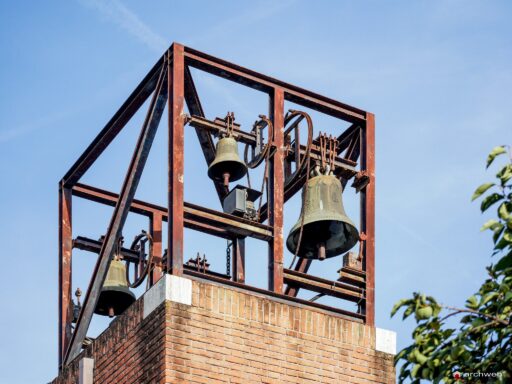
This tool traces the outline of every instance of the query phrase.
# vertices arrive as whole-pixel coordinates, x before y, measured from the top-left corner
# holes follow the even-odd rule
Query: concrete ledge
[[[94,359],[90,358],[82,358],[79,362],[79,371],[78,384],[93,384],[94,374]]]
[[[158,307],[162,303],[166,300],[188,305],[192,305],[192,281],[187,278],[166,274],[152,287],[143,295],[143,317],[144,319]]]
[[[376,328],[376,350],[390,354],[396,355],[396,332],[379,328]]]

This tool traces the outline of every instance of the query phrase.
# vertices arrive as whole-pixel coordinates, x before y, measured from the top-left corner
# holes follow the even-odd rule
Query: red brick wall
[[[68,384],[77,383],[78,373],[78,361],[83,357],[90,357],[94,359],[94,382],[103,384],[134,383],[152,383],[165,382],[165,341],[164,337],[165,329],[165,306],[161,305],[146,319],[142,320],[142,300],[138,300],[121,316],[117,317],[105,331],[76,359],[52,382],[56,384]]]
[[[127,312],[115,320],[111,325],[83,354],[95,359],[94,383],[317,383],[395,383],[395,375],[392,355],[375,351],[375,329],[313,308],[305,308],[223,286],[193,281],[192,306],[171,302],[162,305],[142,321],[142,300],[137,301]],[[77,375],[76,361],[56,380],[54,384],[66,384],[75,382]]]

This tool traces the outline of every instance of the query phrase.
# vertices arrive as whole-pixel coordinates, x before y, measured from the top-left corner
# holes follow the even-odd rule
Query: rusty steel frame
[[[159,60],[66,174],[59,183],[59,365],[67,364],[79,352],[109,265],[114,241],[120,235],[128,211],[149,217],[149,229],[154,241],[153,252],[155,266],[150,277],[150,283],[156,282],[164,272],[212,280],[339,313],[354,320],[374,325],[375,189],[375,168],[374,115],[365,111],[178,44],[174,43]],[[298,156],[286,148],[284,127],[288,122],[285,118],[284,104],[285,100],[351,123],[350,127],[339,135],[338,155],[336,159],[344,186],[357,171],[355,167],[360,158],[360,171],[369,177],[369,182],[361,190],[361,231],[367,235],[363,251],[364,287],[355,288],[343,283],[336,283],[306,274],[312,261],[299,258],[292,269],[283,268],[284,247],[283,218],[283,205],[304,186],[306,178],[303,174],[294,185],[284,191],[284,169],[289,159]],[[184,109],[186,103],[207,165],[215,158],[215,149],[212,133],[224,131],[206,118],[189,68],[197,69],[265,93],[269,96],[269,115],[274,127],[273,148],[269,166],[268,202],[263,206],[261,224],[184,202],[183,194],[184,126],[187,122]],[[82,238],[74,244],[79,248],[100,252],[75,330],[71,328],[72,290],[71,269],[73,241],[72,234],[72,195],[115,207],[105,240],[99,243]],[[153,98],[120,194],[102,190],[79,183],[80,179],[152,94]],[[168,107],[168,206],[163,207],[133,199],[153,138],[166,100]],[[206,274],[183,267],[183,233],[185,227],[233,241],[232,282],[222,274],[212,273]],[[245,239],[247,235],[268,242],[268,291],[245,285]],[[305,301],[296,297],[300,288],[362,303],[360,314]],[[167,222],[169,251],[163,259],[162,238],[162,223]],[[221,182],[214,182],[220,202],[225,197],[226,191]],[[234,130],[241,141],[252,142],[251,133]],[[311,159],[318,155],[314,140],[311,152]],[[129,260],[131,256],[127,250],[122,251]],[[303,147],[293,150],[303,152]],[[262,224],[268,218],[268,225]]]

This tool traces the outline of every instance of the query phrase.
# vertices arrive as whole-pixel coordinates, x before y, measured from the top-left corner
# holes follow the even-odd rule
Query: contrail
[[[162,36],[155,32],[137,16],[134,12],[129,9],[119,0],[79,0],[81,4],[93,9],[106,19],[115,24],[130,34],[145,45],[150,49],[160,54],[165,51],[168,47],[167,41]]]

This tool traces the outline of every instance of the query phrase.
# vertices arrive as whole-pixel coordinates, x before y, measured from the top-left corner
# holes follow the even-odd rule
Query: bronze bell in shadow
[[[99,297],[97,305],[95,309],[95,313],[104,316],[114,317],[124,312],[136,299],[134,295],[129,288],[126,273],[126,267],[117,254],[116,254],[112,260]]]
[[[214,160],[210,165],[208,169],[208,176],[215,181],[222,181],[226,187],[229,187],[229,182],[238,180],[245,176],[247,172],[247,166],[240,158],[238,152],[238,148],[236,140],[233,138],[228,136],[220,139],[217,144],[216,149],[216,155]]]
[[[319,175],[308,180],[302,194],[303,206],[298,222],[292,228],[288,236],[286,244],[289,251],[295,254],[299,245],[298,256],[310,259],[322,259],[337,256],[351,249],[359,240],[359,234],[357,229],[345,212],[342,200],[342,184],[334,175]],[[302,236],[299,244],[301,222],[303,226]]]

